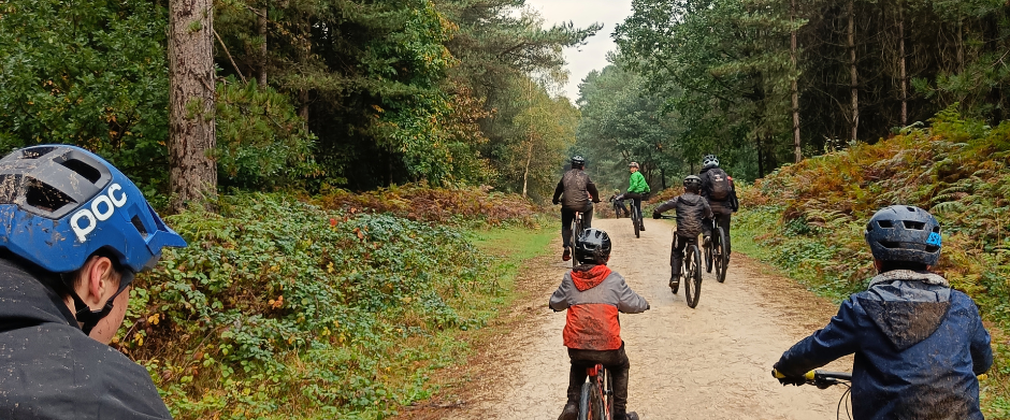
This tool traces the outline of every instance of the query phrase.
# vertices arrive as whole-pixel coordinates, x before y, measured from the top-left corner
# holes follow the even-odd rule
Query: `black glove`
[[[552,202],[554,205],[558,205],[560,203],[559,199],[555,198],[552,201]]]
[[[653,212],[652,217],[654,219],[659,219],[661,218],[661,214],[657,212]]]

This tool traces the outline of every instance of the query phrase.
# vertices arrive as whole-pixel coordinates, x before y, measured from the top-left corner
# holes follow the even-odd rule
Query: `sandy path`
[[[741,255],[735,255],[725,283],[716,282],[713,274],[705,274],[700,301],[696,309],[687,307],[682,291],[674,296],[666,285],[669,277],[668,259],[673,225],[670,221],[646,220],[647,231],[636,240],[629,219],[596,219],[593,226],[606,230],[615,242],[610,267],[625,276],[630,286],[649,301],[652,309],[642,314],[622,315],[622,333],[631,365],[628,407],[648,419],[834,419],[836,406],[843,390],[839,387],[822,391],[812,387],[783,387],[768,375],[770,367],[786,348],[828,321],[837,306],[818,298],[785,279],[764,273],[761,265]],[[484,368],[472,370],[462,393],[468,400],[422,417],[457,419],[556,419],[564,403],[569,362],[561,337],[566,315],[550,311],[545,304],[569,265],[553,258],[536,263],[526,274],[540,279],[521,282],[531,289],[530,301],[519,306],[512,315],[515,323],[511,333],[493,340],[483,354]],[[848,370],[851,360],[828,366],[834,370]],[[487,381],[489,377],[512,377],[506,382]]]

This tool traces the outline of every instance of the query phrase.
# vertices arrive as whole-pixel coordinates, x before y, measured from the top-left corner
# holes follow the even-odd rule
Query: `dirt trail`
[[[622,315],[622,334],[631,363],[628,409],[636,411],[645,419],[834,419],[836,406],[843,389],[818,390],[814,387],[783,387],[769,375],[770,366],[790,345],[826,323],[838,307],[814,296],[788,280],[765,273],[761,265],[739,254],[734,255],[725,284],[716,282],[713,274],[705,274],[698,308],[687,307],[682,291],[674,296],[667,286],[669,271],[668,259],[673,226],[672,222],[646,219],[647,230],[636,240],[629,219],[594,219],[594,226],[608,231],[615,245],[609,267],[624,275],[631,287],[649,301],[652,309],[642,314]],[[511,317],[511,333],[490,339],[467,373],[467,380],[455,391],[459,402],[404,415],[408,418],[487,419],[556,419],[564,403],[569,361],[560,335],[565,322],[565,313],[554,313],[545,306],[549,296],[570,266],[556,257],[532,261],[519,285],[530,291],[529,300],[518,306]],[[851,360],[828,366],[834,370],[850,370]]]

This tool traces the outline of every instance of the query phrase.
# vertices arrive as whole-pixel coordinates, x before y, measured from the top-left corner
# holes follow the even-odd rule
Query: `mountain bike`
[[[706,266],[706,272],[711,273],[714,266],[716,272],[716,280],[721,283],[725,281],[728,262],[728,255],[725,248],[727,242],[726,233],[717,223],[715,217],[711,218],[712,230],[712,234],[709,243],[704,246],[704,255]]]
[[[640,206],[636,206],[633,198],[629,197],[625,198],[623,194],[621,200],[632,200],[629,204],[630,217],[631,217],[636,238],[640,238],[640,229],[642,225],[642,216]],[[647,200],[649,193],[642,193],[640,196],[640,202]]]
[[[808,372],[804,376],[805,384],[813,385],[820,389],[826,389],[835,385],[841,385],[847,388],[840,398],[836,411],[836,419],[842,420],[842,407],[845,407],[846,418],[852,420],[851,399],[851,373],[845,372],[834,372],[818,370],[813,370]],[[772,375],[779,380],[786,377],[773,368]]]
[[[580,398],[578,420],[611,420],[612,414],[613,396],[614,394],[612,380],[610,373],[602,364],[598,364],[587,369],[588,379],[583,385]]]
[[[670,286],[673,294],[677,294],[679,289],[680,283],[684,283],[686,301],[689,307],[694,308],[697,306],[700,296],[700,291],[702,279],[701,264],[701,253],[697,245],[697,238],[688,242],[685,247],[681,265],[680,276],[675,278],[673,274],[677,271],[673,266],[673,254],[675,251],[675,243],[671,245],[671,277]],[[662,219],[675,219],[675,216],[662,215]],[[676,230],[674,230],[674,235],[676,235]]]

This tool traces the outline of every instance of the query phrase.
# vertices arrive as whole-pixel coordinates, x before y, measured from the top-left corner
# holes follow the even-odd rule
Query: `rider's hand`
[[[560,203],[559,199],[556,198],[552,200],[552,202],[554,205],[558,205]]]
[[[779,381],[783,386],[788,385],[800,386],[806,383],[806,379],[802,376],[798,377],[787,377],[783,375],[775,369],[773,368],[771,372],[773,377],[779,380]]]
[[[652,217],[654,219],[659,219],[661,218],[661,214],[657,212],[653,212]]]

